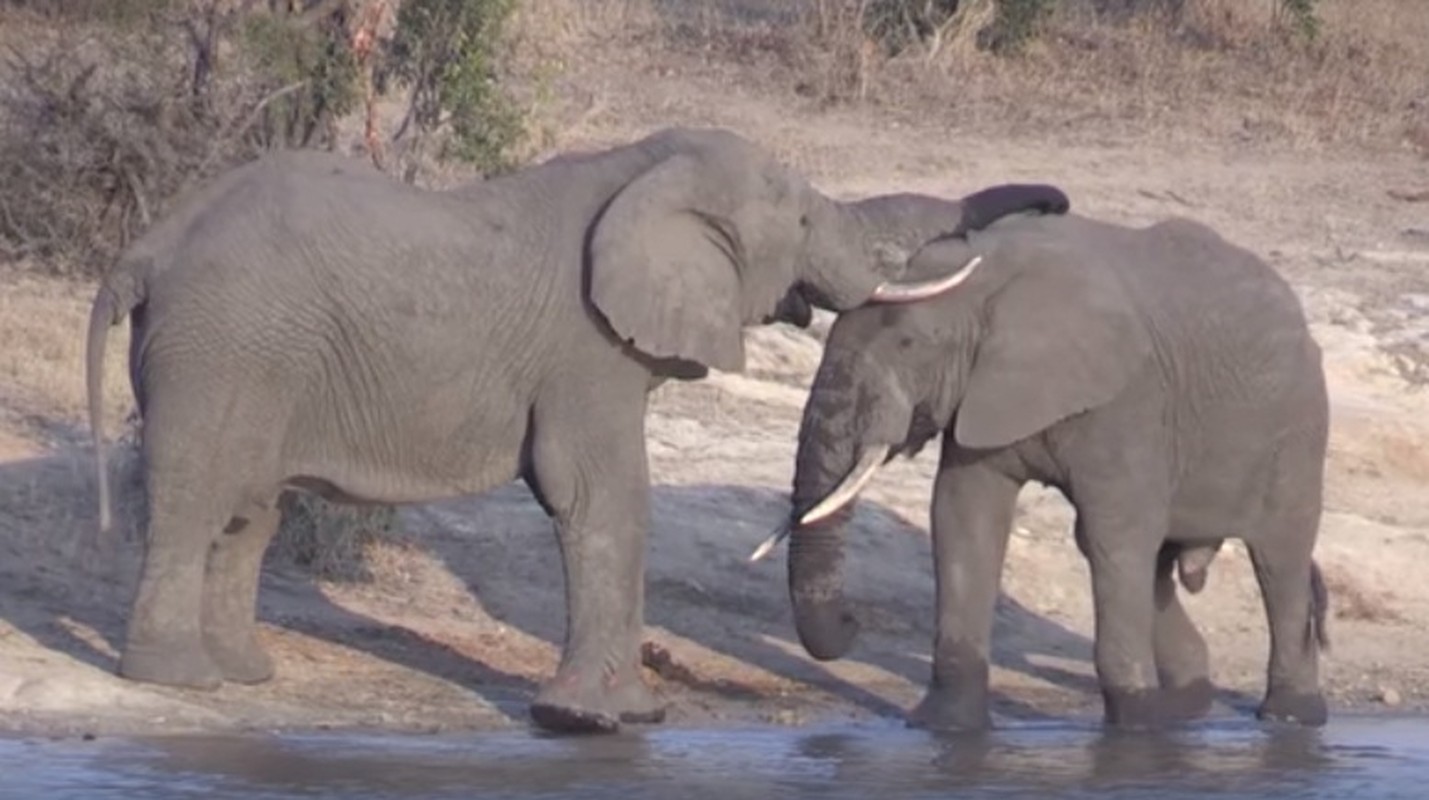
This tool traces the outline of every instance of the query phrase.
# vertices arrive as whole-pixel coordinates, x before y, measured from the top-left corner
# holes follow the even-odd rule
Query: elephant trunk
[[[853,250],[866,253],[880,279],[869,293],[864,286],[856,295],[856,305],[866,302],[897,304],[919,302],[953,290],[969,279],[981,260],[976,257],[947,273],[925,276],[921,279],[894,278],[906,268],[909,257],[930,240],[960,237],[970,231],[984,228],[1006,216],[1023,213],[1064,214],[1071,208],[1067,196],[1057,187],[1041,184],[1004,184],[986,188],[956,201],[912,193],[887,194],[849,202],[830,201],[828,208],[837,220],[838,229],[852,235],[858,241]],[[825,290],[817,304],[835,311],[846,310],[848,297],[829,291],[829,281],[813,281],[816,294]],[[815,263],[841,263],[831,253]],[[848,242],[840,242],[838,247],[849,248]]]
[[[830,491],[823,495],[811,506],[796,499],[790,542],[788,578],[797,631],[806,650],[818,660],[831,660],[843,656],[851,646],[858,631],[858,623],[846,606],[843,588],[843,529],[846,510],[888,457],[891,448],[875,447],[865,451],[852,468]]]
[[[859,627],[845,602],[843,572],[843,533],[846,510],[888,457],[890,446],[863,444],[871,418],[857,411],[869,408],[858,380],[862,364],[856,354],[826,355],[806,405],[800,429],[789,521],[788,582],[797,631],[803,647],[817,660],[832,660],[843,656],[853,644]]]
[[[809,304],[840,313],[870,302],[893,304],[919,302],[947,292],[964,283],[978,266],[974,261],[950,272],[912,280],[900,278],[912,253],[924,242],[955,227],[961,211],[959,203],[909,195],[896,195],[874,200],[846,203],[825,199],[814,206],[811,215],[815,229],[833,233],[811,238],[812,246],[800,270],[802,293]]]
[[[791,536],[789,545],[788,580],[796,627],[801,644],[810,655],[819,660],[834,660],[846,654],[855,640],[859,627],[858,623],[846,606],[843,590],[843,525],[840,521],[827,524],[801,528]]]

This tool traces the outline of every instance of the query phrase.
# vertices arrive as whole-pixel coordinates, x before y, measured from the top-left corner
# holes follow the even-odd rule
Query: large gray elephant
[[[1075,539],[1090,564],[1095,611],[1094,660],[1109,725],[1151,726],[1203,713],[1211,698],[1205,645],[1177,598],[1171,570],[1179,560],[1186,587],[1197,591],[1223,538],[1240,536],[1247,546],[1266,606],[1271,640],[1268,681],[1259,716],[1320,726],[1328,714],[1319,686],[1318,656],[1325,638],[1326,591],[1312,553],[1318,535],[1329,406],[1320,355],[1293,290],[1268,265],[1199,224],[1178,218],[1138,229],[1080,217],[1024,215],[1006,218],[981,231],[932,241],[912,257],[909,276],[974,264],[970,277],[952,292],[914,305],[857,308],[834,323],[801,423],[789,524],[789,582],[799,637],[817,659],[838,658],[850,647],[858,626],[843,597],[841,530],[846,508],[883,463],[943,435],[931,511],[937,617],[931,685],[909,722],[941,730],[987,727],[989,660],[994,608],[1017,495],[1028,480],[1059,488],[1075,509]]]
[[[100,408],[102,364],[107,327],[131,318],[130,377],[140,413],[148,517],[147,548],[118,672],[131,679],[201,689],[270,679],[275,667],[255,637],[255,603],[262,555],[279,524],[279,495],[293,488],[341,501],[397,504],[474,494],[521,477],[556,524],[566,585],[567,627],[560,666],[530,707],[536,724],[555,730],[614,730],[621,721],[659,721],[664,709],[638,676],[649,494],[644,428],[647,392],[665,378],[700,378],[710,367],[739,371],[744,361],[741,328],[782,318],[807,324],[811,305],[842,311],[870,301],[908,302],[947,290],[964,276],[953,274],[919,284],[895,283],[874,268],[881,260],[896,270],[898,252],[963,224],[963,203],[944,202],[910,215],[898,195],[849,205],[832,201],[751,143],[725,130],[669,129],[606,151],[566,155],[510,175],[441,192],[406,186],[353,159],[313,152],[274,154],[235,169],[198,191],[133,245],[105,278],[93,306],[86,354],[90,411],[100,465],[101,528],[109,527]],[[1018,208],[1065,207],[1065,196],[1050,187],[1013,187],[967,216],[981,222]]]

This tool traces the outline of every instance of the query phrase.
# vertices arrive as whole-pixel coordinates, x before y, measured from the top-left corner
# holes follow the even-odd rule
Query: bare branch
[[[263,98],[252,108],[247,116],[239,124],[226,128],[221,135],[215,138],[212,149],[195,170],[195,177],[202,175],[210,165],[220,151],[219,145],[232,140],[233,137],[242,135],[257,122],[260,115],[267,106],[281,98],[299,90],[307,85],[308,81],[304,80],[290,84],[272,92]]]

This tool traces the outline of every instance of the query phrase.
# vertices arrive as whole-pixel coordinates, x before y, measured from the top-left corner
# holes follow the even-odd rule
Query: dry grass
[[[48,412],[58,412],[68,419],[81,419],[85,409],[84,360],[85,334],[93,289],[81,283],[40,278],[22,264],[9,268],[0,268],[0,281],[6,288],[0,295],[0,398],[25,406],[32,398]],[[105,363],[105,402],[107,429],[112,435],[118,432],[120,421],[133,406],[127,373],[128,325],[111,327]]]
[[[990,19],[991,0],[973,2],[936,38],[890,58],[863,33],[848,3],[810,2],[805,12],[777,20],[767,15],[736,17],[711,0],[683,4],[684,12],[659,11],[653,0],[528,0],[519,27],[524,43],[561,70],[577,70],[593,53],[618,51],[629,64],[677,54],[741,73],[738,80],[775,93],[792,92],[818,105],[863,102],[885,108],[889,115],[944,116],[949,124],[1028,132],[1082,128],[1178,138],[1211,135],[1312,146],[1333,143],[1429,149],[1429,18],[1419,0],[1338,0],[1322,4],[1323,33],[1311,43],[1296,36],[1274,18],[1274,3],[1243,0],[1190,0],[1179,26],[1143,16],[1115,25],[1074,11],[1058,12],[1042,36],[1017,57],[996,57],[975,47],[976,32]]]
[[[1276,25],[1269,4],[1204,0],[1192,4],[1186,22],[1175,30],[1138,18],[1122,31],[1066,20],[1024,62],[1000,63],[995,68],[1011,95],[1051,103],[1058,98],[1089,113],[1142,124],[1210,126],[1242,136],[1283,139],[1300,144],[1331,141],[1397,144],[1429,118],[1429,20],[1420,4],[1407,0],[1348,0],[1326,7],[1324,33],[1315,43],[1303,42]]]

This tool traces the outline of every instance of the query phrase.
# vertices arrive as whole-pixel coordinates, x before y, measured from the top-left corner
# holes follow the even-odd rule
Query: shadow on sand
[[[851,681],[804,654],[794,634],[781,556],[753,566],[746,555],[786,510],[784,495],[769,489],[722,485],[655,486],[652,533],[647,554],[647,625],[736,661],[808,684],[877,715],[898,716],[905,711],[873,682]],[[90,544],[94,522],[93,468],[89,451],[70,449],[57,454],[0,464],[0,617],[47,648],[112,673],[141,553],[132,510],[119,516],[131,530],[98,550]],[[564,633],[564,599],[559,554],[549,521],[524,486],[516,482],[476,497],[403,511],[415,543],[463,581],[487,615],[530,636],[559,646]],[[933,586],[928,536],[887,509],[864,500],[848,527],[847,590],[865,630],[847,658],[921,687],[927,682],[933,631]],[[411,630],[349,610],[329,599],[315,580],[270,563],[265,571],[259,614],[267,623],[367,653],[392,664],[431,675],[465,687],[511,718],[525,720],[525,706],[538,687],[534,681]],[[1004,596],[998,606],[994,660],[1001,666],[1094,698],[1096,685],[1087,676],[1032,663],[1030,656],[1046,655],[1086,662],[1091,654],[1088,639]],[[664,678],[693,690],[758,704],[762,692],[737,681],[707,679],[667,662],[659,670]],[[1048,716],[1013,697],[999,696],[995,710],[1014,717]],[[115,486],[120,498],[138,495],[133,476]],[[1244,706],[1248,699],[1226,691],[1220,699]]]

